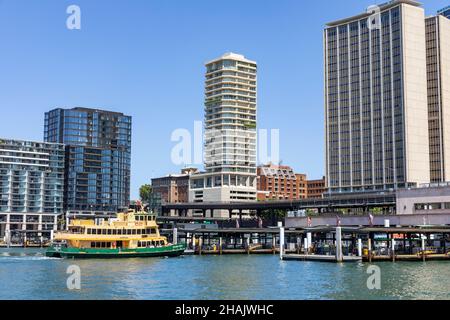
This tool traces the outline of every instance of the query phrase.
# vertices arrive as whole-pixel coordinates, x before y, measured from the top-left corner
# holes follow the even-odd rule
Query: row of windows
[[[87,230],[87,234],[92,235],[153,235],[157,234],[157,232],[155,228],[138,229],[100,229],[88,228]]]

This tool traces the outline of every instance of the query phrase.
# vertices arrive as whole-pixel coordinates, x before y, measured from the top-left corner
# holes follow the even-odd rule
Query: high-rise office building
[[[62,143],[66,144],[66,170],[64,206],[66,211],[76,213],[113,214],[123,209],[128,208],[130,199],[130,170],[131,148],[131,117],[120,113],[101,110],[83,108],[63,109],[58,108],[45,114],[45,141]]]
[[[42,237],[49,240],[51,231],[57,229],[57,217],[63,213],[64,163],[64,145],[60,144],[4,139],[0,139],[0,238],[9,238],[5,241],[17,238],[17,242],[22,242],[27,238],[42,241]]]
[[[430,154],[430,175],[431,182],[446,182],[450,181],[450,19],[445,17],[445,11],[441,11],[443,13],[426,19],[427,73],[428,90],[429,124]],[[450,9],[448,9],[448,17],[450,17]]]
[[[190,201],[197,202],[208,201],[256,201],[256,172],[257,110],[257,64],[241,55],[232,53],[227,53],[219,58],[206,63],[205,98],[205,173],[191,176]]]
[[[396,0],[380,6],[378,14],[366,13],[327,24],[324,34],[325,60],[326,171],[327,186],[329,193],[371,191],[405,187],[430,182],[427,88],[425,30],[425,21],[424,10],[418,2],[409,0]]]

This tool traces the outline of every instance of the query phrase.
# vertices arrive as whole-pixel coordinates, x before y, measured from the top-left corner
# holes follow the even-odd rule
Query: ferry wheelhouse
[[[136,212],[131,210],[125,213],[119,213],[117,218],[108,220],[98,224],[92,220],[73,220],[70,224],[67,231],[56,234],[52,245],[46,253],[47,257],[68,258],[114,258],[137,257],[161,257],[166,256],[170,257],[182,255],[187,247],[183,244],[179,244],[175,245],[168,242],[166,237],[161,236],[156,221],[156,216],[145,212]]]

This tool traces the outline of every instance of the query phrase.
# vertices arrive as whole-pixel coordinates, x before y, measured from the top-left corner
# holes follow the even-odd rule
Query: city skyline
[[[234,31],[247,27],[255,36],[255,41],[249,41],[247,36],[233,32],[228,37],[226,25],[215,34],[210,31],[202,35],[205,25],[188,19],[192,13],[207,11],[211,20],[225,18],[229,9],[211,10],[212,4],[203,9],[201,1],[196,5],[176,3],[181,10],[172,13],[174,4],[157,4],[138,1],[131,9],[122,4],[113,6],[106,17],[102,16],[104,2],[93,3],[78,1],[83,13],[83,23],[81,31],[70,31],[65,28],[67,2],[55,5],[47,1],[36,3],[4,1],[0,3],[0,35],[8,49],[0,65],[4,71],[0,77],[0,84],[4,91],[0,98],[0,103],[4,108],[1,124],[0,136],[5,138],[42,141],[44,112],[59,107],[87,107],[122,112],[134,116],[132,164],[132,200],[137,198],[139,186],[149,182],[151,178],[178,171],[179,167],[170,162],[170,151],[174,145],[169,134],[178,128],[193,130],[194,121],[202,119],[203,91],[203,62],[228,51],[238,52],[260,63],[258,128],[281,128],[281,159],[297,171],[306,173],[312,178],[319,178],[325,174],[323,136],[323,73],[316,70],[323,70],[321,34],[325,23],[358,13],[374,1],[348,1],[346,7],[329,1],[313,5],[289,1],[259,6],[253,1],[238,4],[244,7],[252,7],[257,13],[244,23],[237,15],[228,26]],[[445,0],[425,4],[427,16],[448,5]],[[198,50],[194,48],[211,36],[224,38]],[[309,150],[315,157],[301,157],[298,150]],[[27,113],[20,127],[13,120]],[[117,18],[118,24],[108,22],[112,18]],[[43,33],[42,44],[36,42]],[[168,90],[174,90],[175,94],[168,96]],[[9,30],[17,29],[13,37]],[[190,42],[181,41],[184,35]],[[305,8],[312,14],[304,15]],[[131,60],[136,60],[132,63],[119,64]],[[149,39],[147,45],[140,39]]]

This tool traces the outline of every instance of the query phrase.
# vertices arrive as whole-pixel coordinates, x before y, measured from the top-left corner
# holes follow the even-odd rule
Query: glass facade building
[[[444,8],[440,10],[439,10],[438,14],[448,18],[450,19],[450,6],[449,6],[445,8]]]
[[[66,171],[64,205],[66,211],[73,212],[94,212],[104,214],[113,214],[123,209],[128,208],[130,199],[131,133],[132,118],[121,113],[85,108],[75,108],[73,109],[55,109],[45,114],[45,141],[62,143],[66,144]]]
[[[406,187],[429,182],[430,171],[429,165],[427,89],[426,78],[425,26],[424,10],[418,2],[407,0],[397,0],[381,6],[379,15],[365,14],[329,23],[324,33],[325,61],[326,170],[327,174],[327,188],[330,193],[372,191]]]

